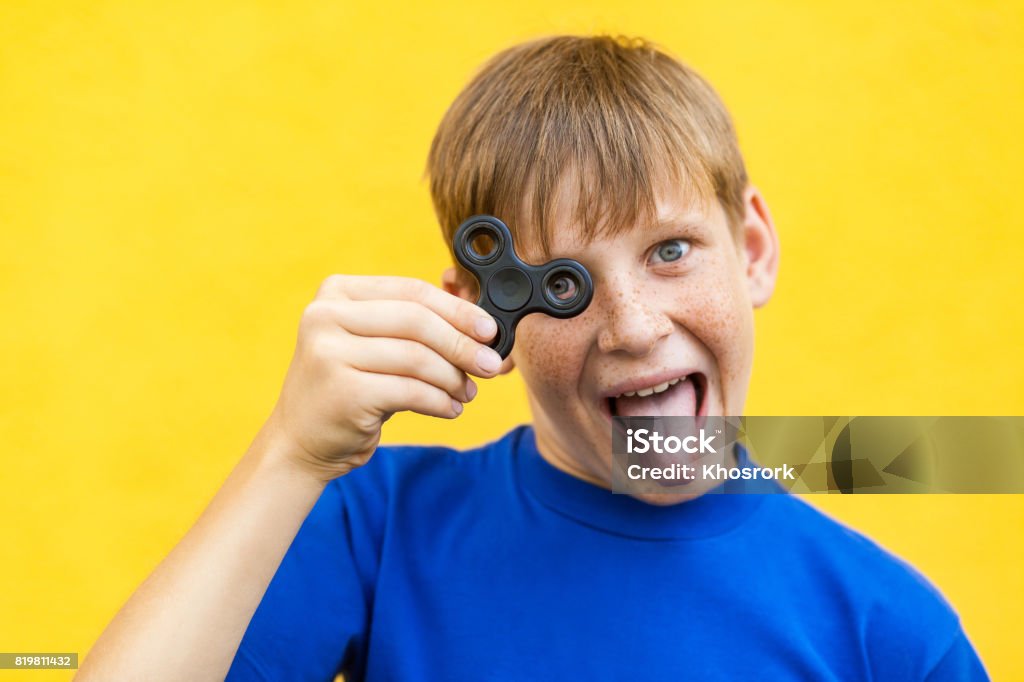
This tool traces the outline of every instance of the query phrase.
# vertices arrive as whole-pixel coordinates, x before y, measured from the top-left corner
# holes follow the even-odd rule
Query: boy
[[[704,495],[714,484],[698,482],[675,494],[610,494],[612,415],[742,415],[754,351],[752,309],[768,301],[776,278],[779,243],[765,201],[747,178],[729,117],[713,90],[691,70],[641,41],[561,36],[520,45],[495,56],[453,103],[435,137],[428,164],[433,199],[446,238],[470,214],[494,213],[511,226],[520,255],[530,263],[564,256],[582,261],[594,278],[594,300],[577,318],[526,317],[506,362],[486,346],[495,323],[475,304],[475,284],[465,271],[447,270],[443,290],[408,278],[332,276],[303,315],[295,356],[272,416],[198,523],[125,606],[86,660],[82,679],[330,679],[339,671],[349,679],[970,680],[987,678],[951,607],[914,569],[790,495]],[[377,447],[383,422],[400,409],[454,419],[478,390],[469,375],[488,378],[515,366],[526,382],[533,421],[470,453],[439,447]],[[753,466],[742,448],[735,449],[730,466]]]

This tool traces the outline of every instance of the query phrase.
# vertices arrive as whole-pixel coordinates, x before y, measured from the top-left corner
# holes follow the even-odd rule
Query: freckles
[[[576,365],[579,361],[578,353],[569,339],[569,332],[560,333],[549,324],[527,324],[525,319],[517,331],[516,345],[520,352],[521,371],[529,377],[531,385],[545,387],[545,393],[554,394],[561,402],[574,393]]]
[[[749,312],[743,309],[745,299],[737,289],[737,283],[723,277],[696,281],[678,296],[679,310],[683,312],[683,323],[712,353],[718,362],[723,381],[734,375],[743,375],[749,360],[751,341],[750,324],[748,318]]]
[[[717,281],[702,281],[693,285],[679,295],[679,309],[684,312],[689,323],[706,334],[710,333],[716,337],[727,333],[737,322],[736,310],[732,303],[733,295],[726,283]]]

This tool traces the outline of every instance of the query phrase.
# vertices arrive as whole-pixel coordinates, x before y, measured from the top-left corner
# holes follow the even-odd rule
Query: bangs
[[[579,158],[558,162],[553,159],[542,159],[518,187],[509,186],[505,192],[497,192],[487,203],[493,205],[496,217],[506,216],[515,241],[536,247],[545,260],[551,260],[554,231],[568,231],[574,240],[585,245],[597,240],[656,223],[658,219],[658,199],[661,192],[670,192],[688,205],[703,205],[715,195],[711,181],[706,172],[691,172],[679,163],[680,154],[648,154],[641,145],[631,150],[632,157],[608,158],[600,146],[593,146]]]
[[[491,60],[455,101],[446,114],[431,147],[427,170],[434,204],[449,246],[457,225],[474,214],[493,214],[507,223],[516,241],[537,249],[550,260],[553,230],[570,230],[582,244],[656,222],[658,191],[670,191],[690,204],[705,203],[718,196],[731,220],[747,178],[729,117],[711,87],[683,65],[639,40],[562,37],[532,42],[507,50]]]

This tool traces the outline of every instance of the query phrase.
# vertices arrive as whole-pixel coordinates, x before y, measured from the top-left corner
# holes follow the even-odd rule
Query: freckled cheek
[[[581,319],[559,320],[541,315],[532,315],[523,319],[517,327],[513,355],[516,365],[526,381],[536,390],[542,389],[547,397],[552,397],[557,400],[565,400],[576,395],[576,388],[586,354],[585,339],[577,327]]]
[[[694,278],[686,282],[676,295],[673,316],[711,352],[717,362],[723,384],[727,386],[738,381],[746,381],[751,360],[753,339],[752,312],[746,296],[743,282],[729,275],[728,268],[715,268],[716,276]]]

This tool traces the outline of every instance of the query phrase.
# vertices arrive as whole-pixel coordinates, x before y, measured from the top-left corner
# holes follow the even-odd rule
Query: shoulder
[[[501,480],[508,480],[501,474],[510,468],[520,438],[527,427],[523,425],[512,429],[494,441],[472,448],[461,450],[446,445],[380,445],[365,465],[332,482],[334,493],[348,503],[384,504],[390,499],[403,496],[412,489],[418,497],[431,497]]]
[[[924,575],[908,562],[885,548],[871,538],[823,512],[802,498],[792,495],[779,495],[775,497],[774,512],[777,516],[776,523],[784,522],[793,538],[802,542],[805,549],[819,561],[821,566],[830,568],[838,575],[851,574],[875,591],[883,593],[905,590],[910,590],[913,596],[932,601],[944,601],[941,594]]]
[[[799,570],[808,583],[815,586],[858,627],[866,657],[881,679],[922,679],[940,663],[957,641],[964,637],[958,614],[935,585],[915,567],[865,535],[826,514],[800,498],[792,495],[776,495],[769,506],[772,527],[795,554],[804,557]],[[894,670],[901,670],[900,676],[892,677]]]

